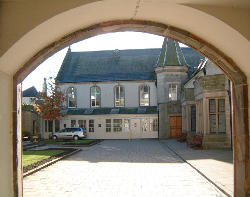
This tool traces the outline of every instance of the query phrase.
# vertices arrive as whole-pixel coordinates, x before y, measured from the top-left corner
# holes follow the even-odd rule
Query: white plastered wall
[[[156,114],[108,114],[106,115],[69,115],[65,117],[60,120],[60,128],[64,128],[63,127],[65,123],[67,127],[70,127],[71,121],[72,120],[76,120],[76,123],[78,123],[78,120],[86,120],[87,132],[87,138],[92,139],[126,139],[147,138],[158,138],[158,131],[150,131],[142,132],[141,127],[142,127],[141,122],[144,119],[158,119],[158,115]],[[123,127],[121,132],[114,132],[112,128],[110,132],[106,132],[106,119],[123,119]],[[129,119],[130,121],[130,131],[125,131],[124,124],[124,119]],[[94,120],[94,132],[89,132],[89,120]],[[113,127],[113,121],[112,123],[112,127]]]
[[[95,85],[99,87],[101,91],[101,107],[114,107],[114,92],[115,86],[121,85],[120,86],[124,87],[125,93],[125,107],[138,107],[139,105],[139,87],[142,85],[146,85],[150,87],[150,106],[155,106],[157,105],[156,94],[156,89],[155,82],[153,81],[115,81],[113,82],[92,82],[72,83],[68,83],[60,84],[60,88],[62,92],[66,92],[69,87],[73,87],[76,88],[77,96],[77,108],[90,108],[90,88]]]

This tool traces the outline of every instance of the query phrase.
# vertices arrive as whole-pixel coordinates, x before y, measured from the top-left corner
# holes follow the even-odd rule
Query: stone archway
[[[190,46],[198,51],[207,57],[223,70],[228,77],[233,81],[233,93],[234,97],[233,102],[233,109],[234,147],[234,195],[245,196],[248,188],[248,176],[247,172],[248,168],[248,152],[249,148],[248,141],[249,137],[248,118],[248,93],[247,78],[244,74],[232,60],[217,49],[197,36],[186,31],[175,27],[150,21],[134,20],[119,20],[101,23],[76,31],[52,43],[41,50],[25,63],[22,68],[18,70],[14,76],[13,91],[13,128],[18,132],[14,132],[13,139],[14,142],[21,140],[19,135],[21,131],[18,122],[20,122],[20,99],[21,99],[20,82],[43,61],[50,56],[61,49],[73,43],[99,34],[123,31],[136,31],[145,32],[172,38]],[[14,149],[13,160],[14,161],[13,168],[13,175],[15,195],[18,195],[21,182],[21,174],[20,163],[17,158],[21,157],[20,152],[21,146],[14,144],[13,151]]]

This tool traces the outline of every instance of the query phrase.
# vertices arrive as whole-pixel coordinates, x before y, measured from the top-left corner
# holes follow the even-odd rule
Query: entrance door
[[[140,125],[140,119],[131,119],[131,137],[132,139],[141,138]]]
[[[170,119],[170,133],[172,138],[176,138],[181,136],[182,134],[182,117],[180,116],[171,116]]]

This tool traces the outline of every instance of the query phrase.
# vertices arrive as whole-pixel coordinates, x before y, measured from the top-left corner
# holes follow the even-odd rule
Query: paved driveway
[[[181,160],[170,150],[164,144],[154,140],[134,140],[130,142],[125,140],[106,140],[97,145],[89,148],[85,148],[80,152],[34,174],[25,178],[23,182],[24,186],[24,197],[44,196],[48,197],[63,196],[81,196],[88,197],[97,196],[118,197],[122,196],[127,197],[141,196],[145,197],[149,196],[164,197],[178,197],[215,196],[219,197],[224,195],[217,189],[187,164]]]

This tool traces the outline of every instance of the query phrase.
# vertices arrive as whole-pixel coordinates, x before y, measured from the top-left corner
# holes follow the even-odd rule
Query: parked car
[[[88,137],[87,136],[86,129],[78,127],[72,127],[70,128],[65,128],[55,132],[53,132],[52,137],[52,139],[56,140],[57,139],[71,139],[76,140],[84,138]]]

